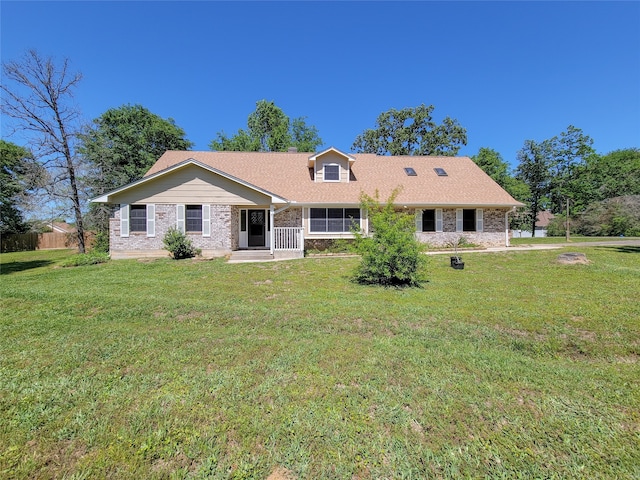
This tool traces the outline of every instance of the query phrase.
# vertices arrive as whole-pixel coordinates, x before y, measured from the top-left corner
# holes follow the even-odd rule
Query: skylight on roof
[[[438,167],[436,168],[434,168],[434,170],[438,176],[448,176],[447,172],[442,168]]]
[[[417,174],[413,168],[409,167],[404,167],[405,172],[407,175],[408,176],[417,176]]]

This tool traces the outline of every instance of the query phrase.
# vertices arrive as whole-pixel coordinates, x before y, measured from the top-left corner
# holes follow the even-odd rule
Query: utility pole
[[[566,242],[570,242],[570,235],[569,216],[569,197],[567,197],[566,200]]]

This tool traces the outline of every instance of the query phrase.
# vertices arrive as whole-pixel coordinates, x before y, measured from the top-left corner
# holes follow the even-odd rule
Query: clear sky
[[[468,130],[468,144],[459,154],[475,155],[482,146],[496,149],[515,166],[516,153],[527,139],[542,140],[559,134],[572,124],[592,137],[600,154],[621,148],[640,147],[640,2],[204,2],[79,2],[1,1],[1,55],[3,61],[19,59],[27,49],[35,48],[42,55],[71,59],[73,68],[84,75],[75,99],[87,120],[95,119],[108,109],[136,103],[165,118],[172,117],[199,151],[206,149],[219,130],[231,134],[246,126],[246,121],[259,99],[273,100],[289,117],[307,116],[307,123],[317,127],[325,147],[332,146],[349,152],[356,135],[373,126],[377,115],[389,109],[433,104],[436,122],[450,115]]]

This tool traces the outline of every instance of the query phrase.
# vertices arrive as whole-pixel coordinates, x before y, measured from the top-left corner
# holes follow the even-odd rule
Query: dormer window
[[[323,177],[324,181],[329,182],[340,182],[340,166],[337,164],[324,164],[324,168]]]

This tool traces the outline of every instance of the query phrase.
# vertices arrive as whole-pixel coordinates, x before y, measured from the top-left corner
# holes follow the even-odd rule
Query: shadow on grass
[[[609,245],[611,246],[600,246],[595,248],[599,249],[614,250],[621,253],[640,253],[640,246],[623,245],[619,246],[613,246]]]
[[[5,275],[26,270],[43,267],[47,266],[52,264],[53,262],[49,260],[32,260],[34,261],[12,262],[8,263],[4,263],[0,265],[0,275]]]

